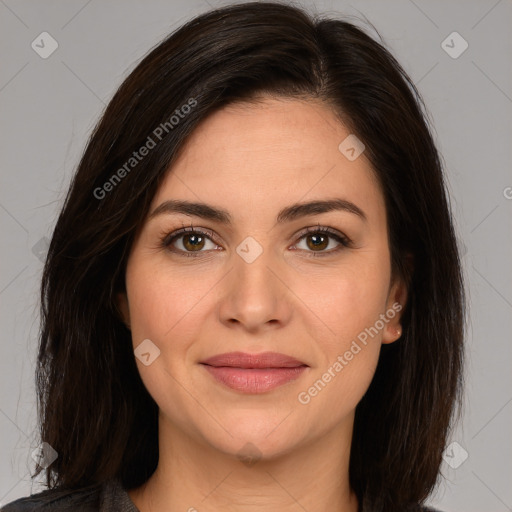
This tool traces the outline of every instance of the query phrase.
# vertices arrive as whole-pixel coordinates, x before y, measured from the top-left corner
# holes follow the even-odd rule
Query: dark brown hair
[[[381,184],[386,203],[393,271],[408,282],[408,302],[402,318],[404,334],[399,341],[382,347],[376,375],[357,408],[350,460],[350,482],[359,499],[385,512],[424,501],[436,484],[445,445],[461,396],[463,355],[464,297],[459,257],[440,160],[427,123],[425,108],[413,83],[390,53],[361,29],[346,21],[311,15],[298,8],[277,3],[254,2],[225,7],[197,16],[156,46],[138,65],[116,92],[91,136],[69,190],[53,234],[42,278],[42,320],[37,375],[41,438],[60,454],[46,472],[48,487],[81,488],[118,476],[128,489],[146,482],[158,463],[157,406],[146,390],[136,368],[130,332],[123,324],[116,309],[116,292],[123,290],[127,255],[158,187],[190,133],[211,113],[234,101],[249,101],[260,94],[323,101],[337,113],[341,121],[366,144],[366,153]],[[155,145],[141,160],[130,161],[135,151],[147,144],[150,136]],[[413,268],[406,263],[412,254]]]

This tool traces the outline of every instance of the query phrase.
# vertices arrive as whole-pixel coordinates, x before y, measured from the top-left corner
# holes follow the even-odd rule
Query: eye
[[[180,254],[181,255],[193,257],[198,256],[204,249],[211,250],[216,248],[217,246],[212,240],[214,237],[213,233],[209,230],[202,230],[189,226],[191,227],[184,228],[165,236],[162,241],[162,245],[172,251]],[[210,247],[208,247],[208,242],[210,243]]]
[[[350,239],[341,233],[328,227],[316,226],[307,228],[300,237],[301,243],[304,242],[306,246],[299,249],[312,253],[307,256],[325,256],[330,255],[350,246],[351,242]],[[336,241],[338,245],[328,251],[324,250],[329,246],[332,239]]]

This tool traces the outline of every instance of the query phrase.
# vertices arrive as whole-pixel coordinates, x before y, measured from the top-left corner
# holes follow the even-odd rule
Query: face
[[[294,100],[263,99],[259,104],[233,104],[211,115],[196,129],[155,195],[148,215],[133,245],[126,269],[126,294],[118,297],[125,320],[131,329],[138,368],[144,384],[160,408],[160,422],[198,442],[228,453],[237,454],[249,442],[269,458],[319,439],[330,432],[351,428],[355,408],[372,381],[382,343],[389,343],[399,338],[399,312],[406,298],[402,282],[392,280],[385,205],[380,186],[364,154],[350,161],[338,147],[350,134],[326,105]],[[211,208],[179,210],[170,201],[201,203]],[[337,200],[331,209],[320,206],[289,209],[291,205]],[[246,358],[231,357],[205,364],[211,357],[234,352],[246,354]],[[288,359],[254,357],[265,352],[280,353]]]

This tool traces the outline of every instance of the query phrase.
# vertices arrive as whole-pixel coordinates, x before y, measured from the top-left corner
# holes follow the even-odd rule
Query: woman
[[[141,511],[294,510],[354,512],[428,510],[423,504],[436,485],[448,433],[461,395],[464,299],[459,258],[439,157],[428,128],[419,93],[394,58],[383,47],[353,25],[336,19],[314,19],[300,9],[275,3],[248,3],[215,10],[193,19],[150,52],[119,88],[91,137],[73,181],[52,238],[42,281],[42,327],[37,372],[43,449],[36,475],[45,470],[49,490],[6,506],[4,510],[62,510]]]

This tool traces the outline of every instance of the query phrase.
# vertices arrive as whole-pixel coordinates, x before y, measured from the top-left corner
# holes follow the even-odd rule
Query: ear
[[[129,305],[126,292],[119,292],[116,296],[116,302],[117,308],[120,314],[121,320],[124,322],[129,330],[131,326],[130,322],[130,318]]]
[[[386,311],[387,322],[383,332],[382,343],[389,344],[399,339],[402,335],[401,317],[407,301],[407,287],[403,279],[399,278],[395,278],[389,292]]]

